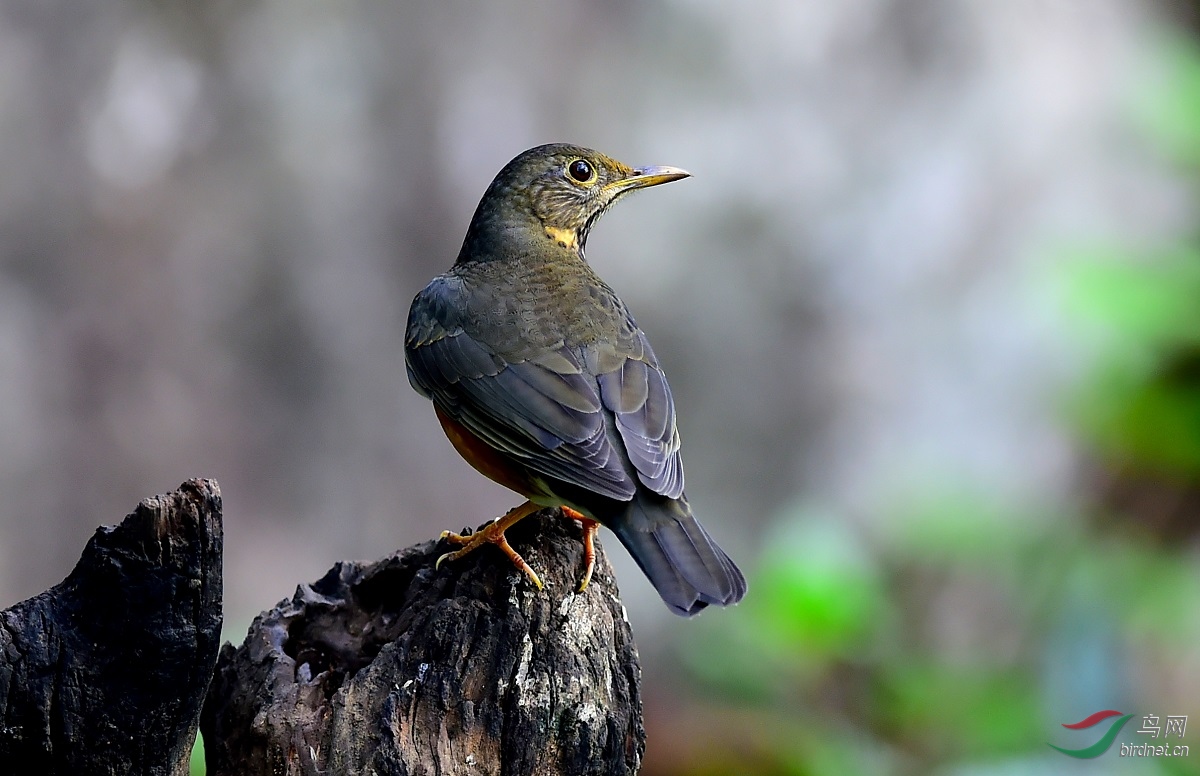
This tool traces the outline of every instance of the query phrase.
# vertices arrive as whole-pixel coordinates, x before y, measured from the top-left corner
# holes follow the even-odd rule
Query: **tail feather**
[[[637,494],[623,515],[607,523],[628,550],[672,611],[690,617],[710,604],[727,605],[741,600],[747,590],[743,574],[693,516],[685,497],[671,499],[642,491]]]

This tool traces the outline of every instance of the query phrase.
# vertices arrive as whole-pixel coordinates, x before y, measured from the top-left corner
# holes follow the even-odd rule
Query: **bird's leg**
[[[569,507],[563,506],[561,510],[564,516],[575,520],[580,523],[584,533],[583,538],[584,549],[585,571],[577,591],[582,592],[586,589],[592,576],[595,560],[595,553],[594,538],[600,526],[598,522]]]
[[[504,532],[517,522],[540,509],[537,505],[527,501],[473,534],[465,536],[447,530],[441,534],[441,538],[451,543],[463,545],[461,549],[441,555],[435,563],[435,570],[445,561],[457,560],[473,551],[485,543],[494,543],[530,581],[540,590],[543,586],[539,577],[521,556],[510,546],[505,537]]]

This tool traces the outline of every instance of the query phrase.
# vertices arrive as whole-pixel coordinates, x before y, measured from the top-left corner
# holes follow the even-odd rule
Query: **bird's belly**
[[[435,412],[444,432],[458,453],[474,468],[488,478],[528,498],[544,496],[537,484],[528,476],[523,468],[515,464],[505,456],[477,437],[435,405]]]
[[[458,453],[474,468],[485,476],[542,507],[553,507],[568,506],[590,518],[605,522],[594,515],[590,507],[575,503],[554,493],[546,481],[517,464],[481,440],[435,405],[435,413],[446,435]]]

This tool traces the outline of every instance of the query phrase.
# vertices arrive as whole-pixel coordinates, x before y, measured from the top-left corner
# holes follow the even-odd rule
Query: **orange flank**
[[[488,478],[526,497],[546,495],[523,471],[489,445],[481,440],[435,405],[435,413],[446,435],[458,453],[474,468]],[[494,543],[539,590],[542,586],[540,578],[524,560],[508,543],[503,533],[506,529],[541,507],[528,501],[472,536],[463,536],[447,531],[442,534],[443,539],[463,546],[460,550],[445,554],[438,559],[437,566],[446,560],[454,561],[470,553],[485,543]],[[562,516],[579,521],[583,529],[585,570],[577,592],[583,592],[590,582],[595,560],[594,538],[601,524],[574,509],[561,504]]]
[[[541,495],[540,491],[519,468],[513,465],[509,459],[481,440],[456,421],[451,418],[435,405],[435,413],[446,435],[458,453],[474,468],[488,478],[528,498],[533,495]]]

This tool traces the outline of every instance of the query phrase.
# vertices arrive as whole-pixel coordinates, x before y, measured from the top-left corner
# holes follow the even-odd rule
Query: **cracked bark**
[[[440,776],[455,774],[587,775],[636,773],[644,748],[637,654],[609,565],[598,545],[594,579],[583,594],[574,593],[583,566],[579,527],[555,510],[543,510],[508,531],[510,542],[542,576],[546,588],[538,592],[491,546],[435,571],[434,560],[449,548],[433,540],[372,563],[338,563],[316,584],[299,586],[295,596],[257,617],[240,649],[225,644],[201,720],[210,775],[363,773]]]
[[[0,772],[20,763],[21,772],[45,774],[186,774],[200,707],[216,658],[221,626],[221,496],[215,481],[191,479],[176,492],[143,500],[117,527],[100,527],[88,542],[76,567],[62,583],[0,613]]]

